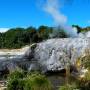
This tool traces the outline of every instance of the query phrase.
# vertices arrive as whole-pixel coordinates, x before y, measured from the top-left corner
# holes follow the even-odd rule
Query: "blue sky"
[[[44,3],[45,5],[45,0],[0,0],[0,28],[4,28],[21,27],[25,27],[32,26],[39,27],[41,25],[46,25],[51,26],[55,25],[55,23],[53,19],[50,14],[49,14],[42,9]],[[60,7],[60,12],[65,16],[67,17],[67,22],[66,22],[68,25],[77,24],[83,27],[88,26],[90,25],[90,4],[89,0],[73,0],[70,4],[70,2],[66,4],[63,5],[61,9]],[[41,2],[42,1],[44,2]]]

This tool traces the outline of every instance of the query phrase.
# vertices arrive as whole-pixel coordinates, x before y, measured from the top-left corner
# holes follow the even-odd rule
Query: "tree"
[[[27,30],[27,34],[26,34],[29,40],[29,43],[33,43],[35,41],[33,41],[35,37],[33,36],[37,34],[37,32],[35,28],[33,27],[29,27],[25,30]]]
[[[76,27],[78,31],[76,32],[79,33],[83,31],[83,29],[77,25],[72,25],[72,27]]]
[[[66,38],[67,36],[67,34],[62,30],[58,28],[58,30],[54,30],[54,28],[52,27],[45,26],[41,26],[37,29],[34,27],[29,27],[25,29],[26,28],[12,28],[8,30],[8,31],[4,33],[0,33],[0,48],[8,48],[12,49],[12,48],[16,49],[17,48],[21,48],[21,47],[26,45],[35,43],[40,42],[44,40],[46,40],[50,38]],[[52,36],[54,37],[49,37]]]
[[[38,29],[38,35],[41,40],[45,40],[49,38],[50,33],[52,33],[52,28],[47,26],[40,26]]]
[[[67,38],[68,36],[65,32],[64,30],[60,29],[57,29],[53,30],[53,31],[50,35],[51,38]]]

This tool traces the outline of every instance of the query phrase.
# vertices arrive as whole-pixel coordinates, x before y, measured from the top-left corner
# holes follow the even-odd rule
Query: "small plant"
[[[24,72],[22,71],[17,70],[13,71],[13,72],[9,74],[8,79],[8,81],[7,90],[23,90],[24,84],[25,81],[23,80],[24,74]]]
[[[85,80],[90,80],[90,71],[88,71],[85,75]]]
[[[8,81],[7,90],[52,90],[52,86],[48,79],[43,75],[35,72],[36,73],[29,73],[26,75],[24,75],[23,71],[15,71],[11,73],[10,74],[8,78]]]
[[[8,77],[8,80],[13,79],[23,78],[24,76],[24,72],[22,71],[16,70],[12,72],[11,72]]]
[[[77,88],[76,84],[71,84],[73,85],[68,84],[64,84],[66,85],[60,86],[59,90],[79,90],[81,89],[77,89]]]
[[[22,79],[21,79],[16,78],[12,79],[8,82],[7,89],[8,90],[24,90],[25,81]]]
[[[48,80],[44,75],[38,74],[37,73],[35,74],[36,73],[32,74],[29,76],[27,76],[26,83],[25,84],[25,88],[23,89],[28,90],[52,90],[52,86],[50,82]]]
[[[83,76],[79,78],[78,83],[77,83],[79,88],[81,89],[79,90],[90,90],[90,50],[88,49],[86,49],[83,55],[79,57],[79,68],[81,71],[81,76]],[[83,71],[83,72],[82,73],[82,71]]]
[[[88,49],[86,49],[84,53],[84,55],[83,55],[79,58],[81,62],[81,66],[85,66],[83,67],[90,69],[90,50]]]
[[[78,87],[80,87],[80,90],[90,90],[90,71],[89,71],[85,74],[84,78],[81,78],[78,83]]]

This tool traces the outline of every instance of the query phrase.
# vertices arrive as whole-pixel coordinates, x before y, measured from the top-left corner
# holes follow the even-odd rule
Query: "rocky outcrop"
[[[11,53],[7,54],[7,52],[1,51],[0,52],[0,71],[1,71],[7,68],[10,70],[12,70],[18,67],[21,68],[23,68],[30,71],[33,70],[39,70],[43,72],[52,71],[59,71],[63,69],[65,69],[68,64],[73,65],[75,64],[77,59],[82,55],[84,55],[86,49],[90,50],[90,38],[66,38],[62,39],[50,39],[46,41],[44,41],[40,43],[34,44],[29,47],[29,46],[26,48],[21,49],[18,51],[17,52],[13,51],[13,55],[11,51],[8,51]]]
[[[38,61],[38,62],[41,66],[39,67],[42,67],[43,71],[47,71],[49,70],[53,71],[65,69],[67,65],[68,64],[73,65],[77,62],[76,61],[78,58],[79,57],[82,55],[84,55],[86,49],[88,49],[89,51],[90,47],[90,39],[88,38],[66,38],[64,39],[52,39],[45,41],[41,43],[38,43],[37,46],[34,51],[35,51],[34,54],[34,59]]]

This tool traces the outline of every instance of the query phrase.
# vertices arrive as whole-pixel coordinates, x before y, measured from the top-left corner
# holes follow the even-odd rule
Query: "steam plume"
[[[65,24],[67,21],[67,17],[58,10],[61,8],[61,5],[59,5],[59,0],[47,0],[45,5],[44,6],[44,10],[51,15],[54,20],[57,24]]]
[[[45,12],[46,12],[51,15],[57,25],[64,29],[64,31],[72,37],[76,37],[77,35],[77,30],[75,27],[74,29],[71,27],[66,25],[67,21],[67,16],[65,16],[62,12],[61,14],[61,10],[60,10],[62,5],[61,2],[61,0],[46,0],[46,2],[43,7]]]

